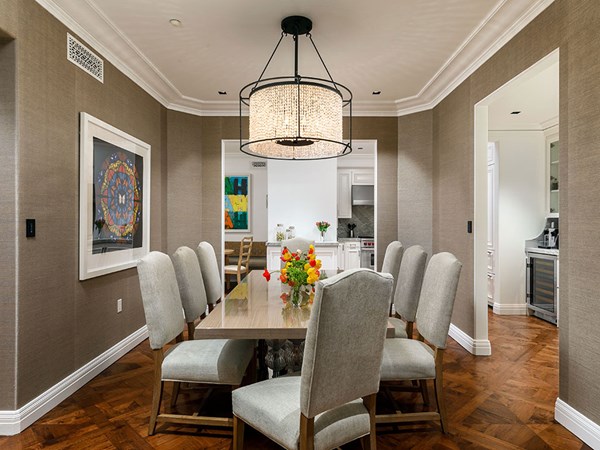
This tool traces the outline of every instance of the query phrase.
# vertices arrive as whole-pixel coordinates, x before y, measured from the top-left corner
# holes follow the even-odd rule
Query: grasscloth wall
[[[24,223],[25,218],[36,218],[37,234],[35,238],[25,239],[23,230],[19,228],[16,260],[18,291],[12,298],[18,298],[17,390],[15,404],[0,401],[0,407],[10,409],[19,408],[142,326],[144,322],[136,270],[132,269],[82,282],[78,282],[78,259],[79,113],[85,111],[150,144],[152,149],[151,248],[162,248],[162,184],[164,173],[161,167],[162,133],[164,108],[134,83],[105,61],[105,84],[100,83],[66,60],[66,29],[35,1],[2,1],[1,27],[13,26],[8,31],[16,37],[18,138],[17,187],[18,223]],[[0,179],[3,194],[10,191],[10,177]],[[123,298],[123,313],[116,315],[116,298]],[[2,383],[0,397],[6,400],[6,388],[15,387]],[[5,24],[5,14],[13,20]]]
[[[450,249],[462,260],[463,266],[453,322],[473,336],[473,239],[466,232],[466,221],[473,219],[473,112],[475,104],[556,48],[560,48],[560,130],[561,152],[560,176],[561,180],[560,331],[560,398],[596,423],[600,423],[600,344],[598,296],[600,291],[600,242],[597,225],[600,221],[600,112],[599,104],[600,94],[600,33],[600,3],[595,0],[557,0],[541,14],[435,108],[433,112],[433,251]]]

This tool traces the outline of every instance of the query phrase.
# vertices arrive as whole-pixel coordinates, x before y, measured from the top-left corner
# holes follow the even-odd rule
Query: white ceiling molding
[[[392,101],[354,101],[353,116],[401,116],[433,108],[539,14],[555,0],[501,0],[430,80],[425,85],[417,95]],[[200,116],[237,116],[239,112],[238,101],[207,101],[183,95],[121,31],[89,0],[71,2],[68,13],[53,0],[35,0],[43,7],[97,51],[108,61],[163,105],[170,109]]]

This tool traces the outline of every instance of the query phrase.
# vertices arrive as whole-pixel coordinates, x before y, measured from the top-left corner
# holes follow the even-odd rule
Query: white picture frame
[[[83,111],[80,115],[80,143],[79,280],[85,280],[136,266],[137,260],[149,253],[150,231],[150,190],[151,146],[144,142]]]

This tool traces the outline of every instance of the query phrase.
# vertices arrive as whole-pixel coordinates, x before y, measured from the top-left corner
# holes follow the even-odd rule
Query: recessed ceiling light
[[[358,147],[358,150],[362,150],[364,148],[362,147]]]
[[[221,95],[227,95],[227,92],[225,91],[218,91],[218,94]]]
[[[176,27],[180,27],[182,26],[182,22],[178,19],[172,18],[174,19],[170,19],[169,22],[172,26]]]
[[[373,90],[372,95],[380,95],[381,93],[381,91],[377,90],[379,91],[374,91]]]
[[[513,115],[517,115],[521,113],[521,111],[513,111],[509,114]]]

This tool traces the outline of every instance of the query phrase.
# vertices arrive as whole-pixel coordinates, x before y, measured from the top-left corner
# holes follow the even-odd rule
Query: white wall
[[[503,305],[523,305],[521,312],[525,313],[525,264],[524,241],[535,237],[542,231],[544,224],[546,197],[546,160],[545,139],[543,131],[489,131],[489,141],[498,141],[498,238],[495,303]]]
[[[283,223],[286,228],[290,225],[294,225],[296,229],[296,236],[317,240],[320,235],[315,225],[315,221],[328,221],[331,225],[325,237],[326,241],[337,241],[337,159],[326,159],[313,161],[290,161],[268,160],[268,237],[271,241],[275,240],[275,228],[278,223]]]
[[[265,160],[247,155],[239,151],[239,141],[225,142],[224,171],[224,175],[251,175],[250,183],[250,189],[251,193],[250,200],[250,226],[251,228],[249,232],[225,232],[225,241],[240,241],[242,237],[251,234],[256,242],[264,242],[268,240],[267,229],[267,209],[266,205],[267,185],[267,168],[252,168],[252,161],[265,161]]]

